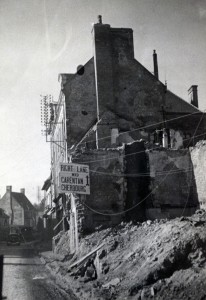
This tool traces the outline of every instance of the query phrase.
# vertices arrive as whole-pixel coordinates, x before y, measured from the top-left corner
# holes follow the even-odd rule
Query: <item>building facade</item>
[[[12,191],[12,186],[7,186],[6,188],[6,192],[2,198],[0,200],[0,208],[2,208],[9,217],[9,225],[11,226],[15,226],[26,227],[35,228],[36,224],[36,211],[34,207],[26,196],[25,193],[25,189],[21,189],[18,193]]]
[[[173,155],[178,162],[180,157],[185,157],[185,166],[175,162],[173,166],[177,172],[183,172],[190,161],[189,154],[185,156],[179,152],[196,144],[197,141],[205,138],[205,114],[198,109],[198,100],[197,85],[193,85],[189,90],[191,104],[168,90],[167,85],[159,80],[158,64],[156,51],[153,52],[154,73],[149,72],[134,56],[133,31],[129,28],[113,28],[107,24],[103,24],[100,16],[99,22],[93,25],[92,31],[94,56],[83,66],[78,66],[76,74],[61,74],[59,77],[61,85],[59,101],[54,103],[54,116],[51,121],[51,132],[50,130],[52,165],[52,183],[54,187],[54,200],[57,210],[57,215],[61,225],[68,229],[66,220],[70,210],[69,195],[59,193],[59,167],[62,162],[72,162],[88,164],[90,167],[91,195],[80,195],[78,212],[86,229],[91,230],[103,223],[111,225],[116,224],[126,217],[141,220],[157,215],[160,208],[172,206],[173,215],[180,215],[183,207],[189,205],[188,215],[199,206],[194,188],[189,189],[189,194],[183,191],[180,187],[176,189],[177,202],[165,203],[157,192],[152,191],[151,187],[157,183],[162,186],[159,178],[158,167],[161,174],[166,174],[168,162],[172,160]],[[192,173],[183,179],[185,186],[195,186],[194,177]],[[165,179],[164,191],[173,189],[175,185]],[[165,170],[161,170],[157,157],[164,157]],[[167,151],[178,151],[165,154],[157,149],[163,148]],[[150,154],[153,149],[157,151],[154,155]],[[188,197],[192,199],[194,195],[194,201],[189,201]],[[158,176],[154,175],[152,168]],[[159,213],[159,217],[165,215]],[[171,180],[174,182],[176,177]]]
[[[54,197],[54,186],[52,183],[52,175],[49,176],[49,177],[44,183],[42,187],[42,189],[44,192],[44,200],[43,198],[44,204],[44,212],[42,216],[43,218],[44,230],[45,228],[46,232],[50,237],[53,236],[53,229],[56,224],[56,211],[54,201],[53,203]]]

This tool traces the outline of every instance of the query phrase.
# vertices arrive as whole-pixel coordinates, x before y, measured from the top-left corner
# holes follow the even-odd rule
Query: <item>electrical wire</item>
[[[147,128],[154,127],[161,124],[165,123],[165,121],[161,121],[161,122],[154,123],[150,125],[143,126],[138,128],[119,133],[118,136],[128,133],[133,132]],[[173,118],[172,118],[168,120],[166,120],[167,123],[175,120],[191,116],[192,115],[201,113],[201,111],[196,111],[198,112],[191,113],[186,115]],[[112,137],[110,136],[104,136],[104,137],[93,140],[89,140],[87,141],[88,143],[91,142],[96,142],[96,140],[102,140]],[[85,143],[85,142],[81,141],[78,145]]]
[[[107,175],[117,177],[149,177],[151,176],[151,174],[150,172],[144,173],[137,173],[129,174],[125,173],[121,174],[109,173],[103,172],[92,170],[89,171],[92,173],[93,173],[101,175]],[[187,168],[189,169],[185,169],[179,170],[169,171],[155,172],[155,175],[158,176],[164,175],[168,173],[170,173],[170,175],[180,173],[184,173],[189,172],[193,169],[191,168]]]
[[[145,197],[135,205],[123,211],[115,213],[103,213],[94,209],[89,206],[84,202],[82,200],[83,205],[88,209],[93,212],[100,215],[109,216],[115,216],[119,215],[124,214],[136,208],[137,207],[149,198],[149,196],[153,194],[155,190],[159,188],[159,187],[166,179],[169,174],[167,174],[161,181],[158,186],[157,186]]]
[[[169,175],[170,172],[168,172],[156,187],[145,197],[135,205],[123,211],[115,213],[103,213],[92,208],[85,203],[86,202],[81,201],[84,206],[91,211],[97,214],[107,216],[115,216],[119,215],[124,214],[134,209],[144,202],[149,196],[153,194],[155,190],[157,190],[166,179]],[[193,137],[189,138],[192,139],[193,139],[195,134],[196,133],[199,126],[204,115],[204,111],[202,115],[202,116],[195,130]],[[189,196],[188,197],[185,205],[185,209],[188,202]],[[169,170],[172,171],[174,167],[174,166]],[[189,145],[190,141],[188,144]],[[172,163],[171,161],[170,164]]]
[[[124,158],[126,155],[126,157],[142,153],[145,153],[145,151],[154,151],[158,149],[165,149],[161,146],[157,147],[155,146],[154,148],[141,150],[141,151],[134,152],[127,154],[124,155]],[[79,163],[85,164],[89,163],[93,163],[103,161],[105,161],[105,159],[100,159],[96,160],[92,160],[80,162]],[[185,141],[193,139],[195,137],[199,137],[205,135],[206,135],[206,132],[203,133],[198,135],[192,136],[193,137],[183,139],[183,141]],[[118,157],[110,157],[106,159],[106,161],[115,159]],[[115,148],[114,152],[116,150]]]

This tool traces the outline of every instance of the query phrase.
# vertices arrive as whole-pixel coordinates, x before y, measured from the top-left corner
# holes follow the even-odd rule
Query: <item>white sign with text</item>
[[[90,183],[89,170],[89,166],[87,165],[78,164],[70,163],[60,163],[59,182],[59,193],[69,193],[86,194],[90,194]]]

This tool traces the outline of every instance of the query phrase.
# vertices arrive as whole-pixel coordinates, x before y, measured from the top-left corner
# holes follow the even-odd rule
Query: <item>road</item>
[[[7,300],[49,300],[53,299],[58,300],[65,300],[70,299],[66,293],[58,288],[50,276],[48,271],[42,263],[40,259],[33,248],[29,245],[23,244],[19,246],[8,246],[4,243],[0,243],[0,254],[4,254],[3,285],[3,296],[5,296]]]

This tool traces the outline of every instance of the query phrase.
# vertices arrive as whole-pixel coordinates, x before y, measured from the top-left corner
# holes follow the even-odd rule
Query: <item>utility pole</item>
[[[68,193],[68,195],[67,199],[70,199],[71,206],[70,211],[70,248],[71,253],[75,252],[77,253],[79,248],[79,244],[78,229],[77,214],[76,201],[75,197],[73,193]],[[67,159],[67,163],[72,163],[72,157],[70,157],[68,162],[68,160]]]
[[[71,247],[74,246],[75,252],[78,252],[79,247],[78,230],[77,213],[76,203],[75,200],[76,200],[74,195],[75,194],[71,193],[71,216],[70,218],[72,227],[71,230],[71,237],[73,241]]]

